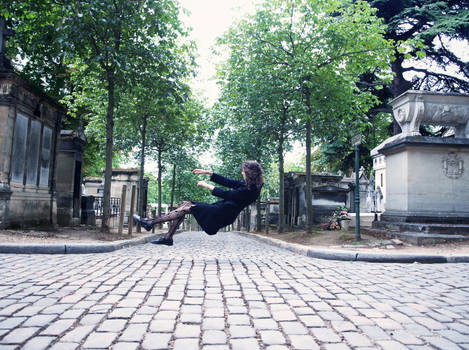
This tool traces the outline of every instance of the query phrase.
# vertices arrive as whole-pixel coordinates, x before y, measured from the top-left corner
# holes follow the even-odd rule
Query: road
[[[469,349],[469,264],[386,264],[321,260],[298,255],[234,233],[224,232],[212,237],[195,231],[177,234],[174,247],[146,244],[109,253],[74,255],[0,255],[0,350],[19,349],[41,350],[98,349],[254,350],[258,349],[281,350],[285,349],[310,350],[382,349],[389,350],[412,349]]]

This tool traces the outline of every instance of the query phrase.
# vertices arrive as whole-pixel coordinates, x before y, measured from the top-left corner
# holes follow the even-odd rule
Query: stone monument
[[[68,130],[62,130],[60,134],[60,138],[57,162],[57,221],[59,225],[66,226],[75,226],[80,224],[81,194],[82,196],[82,174],[85,139],[83,131],[80,129],[76,131]]]
[[[4,55],[4,46],[5,36],[12,33],[5,29],[3,20],[0,20],[0,228],[45,226],[52,227],[56,224],[56,168],[57,138],[60,128],[60,121],[65,112],[64,108],[53,99],[29,83],[13,71],[10,63]]]
[[[396,135],[386,140],[372,151],[373,158],[385,157],[386,200],[385,209],[380,222],[374,223],[376,228],[383,229],[389,234],[418,243],[429,241],[456,239],[469,239],[469,143],[469,95],[451,94],[412,90],[406,92],[392,101],[393,113],[402,130],[401,134]],[[452,127],[454,131],[454,137],[425,137],[420,135],[418,127],[423,124]]]

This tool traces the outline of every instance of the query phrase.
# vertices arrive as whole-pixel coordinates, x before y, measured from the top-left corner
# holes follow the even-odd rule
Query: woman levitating
[[[205,174],[210,175],[210,180],[219,185],[230,188],[230,190],[223,189],[212,185],[204,181],[199,181],[196,185],[206,188],[211,191],[212,195],[223,199],[211,204],[201,202],[189,201],[185,201],[176,209],[167,214],[154,218],[148,219],[144,219],[134,214],[134,220],[148,231],[152,229],[155,224],[169,221],[173,221],[168,232],[161,238],[151,242],[155,244],[173,245],[173,235],[184,219],[185,214],[192,214],[200,226],[207,234],[212,235],[216,234],[218,230],[233,223],[236,219],[239,213],[246,207],[258,199],[263,183],[263,171],[259,163],[255,161],[247,161],[242,164],[242,175],[244,180],[240,181],[227,178],[208,170],[195,169],[191,172],[194,174]]]

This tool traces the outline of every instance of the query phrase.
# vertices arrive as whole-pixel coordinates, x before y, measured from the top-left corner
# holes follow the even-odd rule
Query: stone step
[[[423,233],[432,234],[455,235],[469,235],[469,225],[465,224],[447,224],[425,223],[392,222],[384,221],[380,221],[376,222],[373,222],[373,228],[380,229],[384,229],[388,231],[397,232],[406,232]]]

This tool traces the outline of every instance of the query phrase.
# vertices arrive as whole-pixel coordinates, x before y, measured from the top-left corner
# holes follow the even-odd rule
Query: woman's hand
[[[209,184],[204,181],[198,181],[197,186],[203,187],[209,189],[211,191],[213,190],[214,186]]]
[[[201,169],[195,169],[191,172],[194,174],[206,174],[211,176],[213,173],[213,171]]]

